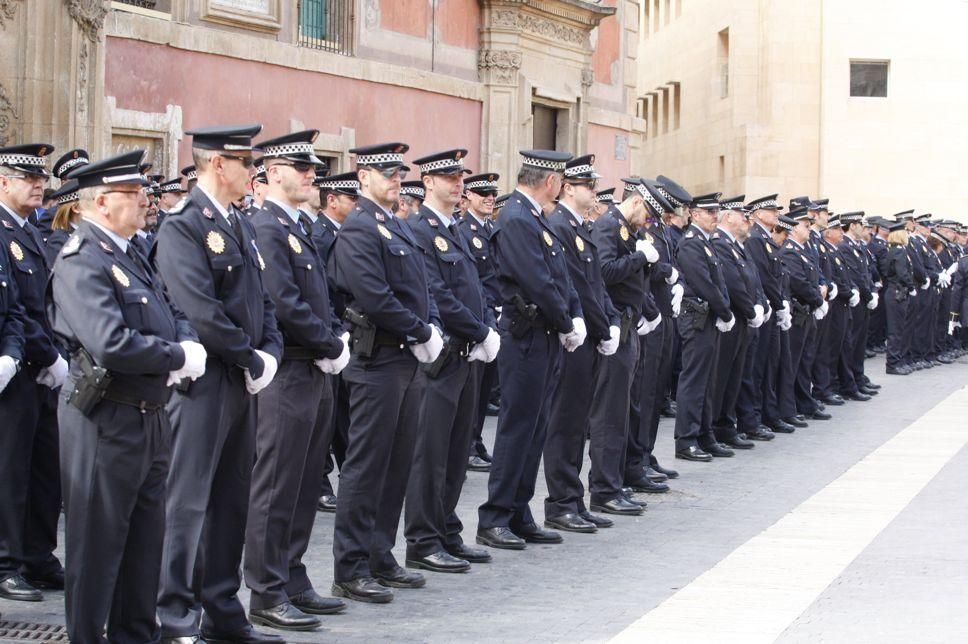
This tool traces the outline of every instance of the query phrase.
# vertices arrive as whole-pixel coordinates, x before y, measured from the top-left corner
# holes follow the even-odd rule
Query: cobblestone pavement
[[[682,474],[668,494],[646,496],[650,507],[638,518],[615,517],[616,526],[593,535],[566,535],[563,545],[530,546],[523,552],[493,551],[494,561],[461,575],[427,573],[427,588],[397,591],[393,604],[379,606],[352,603],[344,615],[325,617],[322,631],[285,635],[292,642],[358,641],[433,642],[607,641],[824,487],[953,392],[968,384],[968,361],[904,377],[885,377],[881,358],[868,362],[871,376],[885,387],[874,401],[835,408],[833,421],[819,422],[734,457],[705,464],[673,460],[672,421],[661,423],[657,452],[661,462]],[[784,642],[968,642],[968,500],[968,451],[958,452],[941,471],[779,638]],[[308,563],[318,590],[327,595],[332,578],[331,538],[333,515],[319,513]],[[2,619],[63,624],[62,595],[52,592],[38,605],[0,601]],[[468,541],[473,542],[477,507],[486,495],[487,474],[469,473],[459,511]],[[540,476],[533,511],[541,518],[544,483]],[[488,419],[486,442],[493,443],[494,419]],[[716,642],[716,623],[709,623],[707,642]],[[744,602],[743,596],[729,596],[722,603]],[[402,562],[404,549],[401,536],[396,552]],[[703,606],[697,606],[695,620],[703,620]]]

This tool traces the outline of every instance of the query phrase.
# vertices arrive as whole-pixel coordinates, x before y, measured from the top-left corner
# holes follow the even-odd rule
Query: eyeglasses
[[[381,169],[379,168],[371,167],[370,169],[377,172],[386,179],[392,179],[398,176],[401,180],[405,178],[407,173],[399,167],[385,168]]]
[[[312,164],[304,162],[283,162],[281,163],[275,163],[267,167],[283,166],[287,166],[293,168],[296,172],[301,174],[306,173],[315,168]]]
[[[9,175],[0,175],[0,176],[4,176],[9,179],[19,179],[29,183],[38,183],[45,184],[49,182],[49,177],[43,175],[27,174],[11,174]]]
[[[242,156],[223,154],[218,155],[227,159],[236,160],[241,162],[244,168],[251,168],[254,164],[254,159],[250,156]]]

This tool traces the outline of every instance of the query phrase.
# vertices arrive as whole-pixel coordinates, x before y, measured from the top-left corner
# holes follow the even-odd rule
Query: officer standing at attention
[[[342,337],[340,325],[334,324],[327,280],[312,238],[307,215],[298,209],[317,190],[314,186],[315,170],[323,165],[312,149],[318,130],[306,130],[261,142],[255,149],[263,153],[269,189],[262,210],[250,218],[265,266],[263,280],[272,300],[285,347],[276,377],[258,396],[256,444],[245,546],[245,578],[251,590],[250,618],[253,623],[288,630],[312,630],[321,625],[315,615],[335,613],[346,608],[342,601],[318,596],[302,561],[311,535],[335,409],[332,375],[339,373],[349,361],[348,335]]]
[[[352,357],[342,376],[348,387],[350,415],[346,458],[341,473],[333,541],[335,564],[333,594],[363,602],[386,603],[393,600],[392,588],[419,588],[426,584],[423,576],[400,567],[392,554],[411,465],[423,390],[423,376],[417,365],[434,363],[443,347],[435,306],[430,295],[422,247],[405,221],[391,215],[391,208],[398,201],[404,154],[410,147],[402,143],[387,143],[353,149],[361,191],[357,206],[343,224],[330,258],[330,274],[336,288],[345,294],[346,315],[352,334]]]
[[[555,237],[543,214],[560,192],[565,164],[571,157],[569,153],[541,150],[521,151],[523,162],[517,178],[517,187],[501,211],[493,236],[503,308],[500,328],[503,349],[498,362],[502,396],[486,501],[479,509],[478,543],[496,548],[522,550],[527,543],[561,543],[561,534],[540,528],[535,522],[529,506],[534,491],[546,435],[551,401],[560,362],[562,344],[567,351],[574,351],[584,342],[586,333],[579,299],[570,280],[562,242]]]
[[[138,150],[74,169],[70,177],[78,182],[82,219],[77,231],[64,247],[53,271],[46,308],[55,331],[72,355],[71,377],[59,404],[67,562],[65,604],[68,635],[75,642],[153,641],[156,634],[155,613],[165,519],[165,480],[168,472],[170,423],[165,408],[173,382],[196,379],[205,372],[206,353],[187,321],[169,302],[155,274],[128,241],[144,223],[147,201],[138,165],[144,150]]]
[[[675,428],[676,446],[676,458],[704,462],[711,461],[712,457],[731,457],[735,452],[716,442],[712,427],[712,401],[708,394],[715,367],[719,334],[729,332],[737,321],[732,312],[720,264],[712,247],[710,236],[716,229],[720,205],[718,201],[719,192],[696,197],[687,205],[692,222],[678,245],[677,258],[684,281],[684,293],[682,307],[677,323],[682,341],[682,370],[679,382]]]
[[[905,325],[910,313],[908,309],[912,304],[917,292],[917,283],[914,276],[913,265],[908,248],[909,240],[904,220],[893,223],[884,221],[884,228],[888,231],[887,244],[887,252],[882,255],[879,270],[885,281],[886,330],[886,373],[890,375],[910,375],[914,370],[912,366],[906,363],[909,347],[909,342],[905,335]]]
[[[198,180],[179,212],[173,212],[159,232],[152,256],[169,294],[193,326],[209,356],[205,376],[175,392],[168,406],[172,422],[171,467],[168,479],[167,519],[158,606],[162,642],[184,643],[200,635],[206,641],[280,642],[280,638],[260,634],[249,624],[238,596],[252,464],[255,460],[256,394],[272,382],[283,347],[271,301],[262,281],[263,262],[251,223],[231,205],[245,194],[251,165],[251,138],[261,130],[260,125],[199,128],[189,132]]]
[[[0,148],[0,243],[6,247],[9,257],[8,278],[16,282],[16,291],[25,314],[25,362],[7,384],[0,444],[5,466],[0,471],[0,599],[38,602],[44,598],[38,588],[61,589],[64,583],[63,568],[54,555],[61,498],[58,457],[57,392],[67,376],[67,363],[60,353],[44,311],[44,300],[49,271],[46,248],[39,232],[28,220],[42,203],[44,185],[50,176],[44,164],[53,147],[42,143]]]
[[[406,566],[440,572],[465,572],[471,563],[487,563],[492,559],[487,550],[464,544],[461,535],[463,527],[456,511],[468,464],[467,457],[475,426],[482,366],[495,360],[500,347],[500,338],[477,271],[475,259],[451,215],[462,197],[465,149],[457,149],[426,156],[414,161],[419,167],[426,197],[417,214],[410,217],[408,223],[426,253],[425,257],[431,294],[437,306],[445,340],[444,349],[436,362],[424,368],[426,383],[406,501],[405,534],[407,541]]]
[[[579,297],[588,332],[588,340],[575,350],[562,356],[557,388],[553,395],[544,450],[544,472],[549,493],[544,503],[545,523],[547,527],[576,532],[596,532],[597,526],[580,515],[587,513],[581,476],[586,434],[592,431],[590,485],[593,504],[605,504],[622,495],[622,482],[624,430],[611,441],[600,441],[596,433],[598,422],[590,425],[596,381],[605,361],[618,350],[620,338],[619,316],[606,292],[598,251],[592,236],[592,230],[581,214],[595,204],[595,185],[599,177],[594,168],[594,155],[585,155],[568,161],[564,171],[564,183],[557,206],[547,219],[547,223],[563,246],[571,280]],[[630,505],[638,514],[642,508]]]

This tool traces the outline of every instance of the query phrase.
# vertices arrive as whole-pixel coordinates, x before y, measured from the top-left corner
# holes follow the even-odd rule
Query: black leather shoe
[[[623,492],[624,498],[629,502],[639,506],[644,509],[649,505],[646,501],[635,498],[632,494]]]
[[[331,592],[335,597],[343,597],[357,601],[369,603],[390,603],[393,599],[393,593],[382,585],[375,579],[371,577],[362,577],[346,582],[334,582]]]
[[[224,632],[208,629],[203,627],[201,631],[201,639],[195,639],[200,644],[285,644],[285,640],[277,635],[264,633],[260,632],[253,628],[251,624],[245,624],[245,626],[236,631],[228,632]],[[168,640],[162,640],[163,643]]]
[[[445,551],[439,551],[423,557],[408,556],[405,562],[407,567],[424,569],[437,572],[448,573],[463,573],[468,571],[471,567],[468,561],[453,556]]]
[[[644,475],[654,482],[664,482],[670,478],[666,474],[659,472],[650,466],[646,466],[642,469],[644,470]]]
[[[37,589],[50,590],[64,590],[65,578],[63,569],[61,569],[41,574],[35,574],[28,572],[22,573],[22,576],[27,583]]]
[[[870,388],[865,385],[859,385],[858,390],[859,392],[870,397],[880,394],[877,390]]]
[[[870,401],[871,397],[858,391],[853,393],[844,395],[844,398],[849,400],[858,401]]]
[[[533,523],[516,528],[512,528],[512,532],[529,543],[546,544],[558,544],[563,542],[563,538],[559,533],[549,530],[545,530],[534,523]]]
[[[344,611],[346,607],[345,603],[339,599],[330,597],[321,597],[313,588],[307,590],[290,597],[290,601],[293,605],[304,613],[318,615],[336,614]]]
[[[651,470],[653,470],[659,474],[666,476],[669,479],[676,479],[680,476],[677,471],[669,468],[666,468],[657,463],[651,465]],[[649,475],[649,470],[647,470],[646,474]]]
[[[291,631],[309,631],[317,629],[322,625],[318,618],[304,613],[289,602],[286,602],[275,607],[264,609],[252,609],[249,613],[250,620],[253,624]]]
[[[840,395],[834,394],[821,400],[827,405],[838,406],[846,404],[844,400]]]
[[[721,458],[732,457],[736,454],[724,445],[720,443],[715,443],[708,446],[703,446],[703,450],[710,454],[711,456]]]
[[[319,499],[317,505],[317,510],[323,512],[336,513],[337,498],[336,495],[322,495]]]
[[[660,415],[665,418],[675,418],[677,414],[677,406],[676,402],[669,399],[668,398],[660,411]]]
[[[524,540],[515,535],[509,528],[503,526],[485,529],[479,529],[476,536],[476,541],[478,544],[500,549],[517,550],[522,550],[526,548],[526,544]]]
[[[486,409],[486,416],[497,416],[499,412],[499,406],[493,403],[488,402]]]
[[[669,491],[669,486],[665,483],[651,480],[648,476],[642,476],[639,480],[628,483],[627,486],[632,492],[643,493],[664,493]]]
[[[942,364],[950,364],[955,361],[947,354],[942,354],[937,357],[937,361]]]
[[[546,518],[544,522],[545,527],[569,532],[586,533],[592,533],[597,532],[597,528],[594,524],[587,521],[575,513],[567,513],[565,514]]]
[[[579,516],[586,521],[593,524],[599,529],[612,527],[614,523],[611,519],[597,515],[596,515],[586,510],[579,513]]]
[[[881,385],[874,383],[870,380],[866,380],[863,384],[870,389],[879,390],[883,387]]]
[[[722,442],[727,446],[734,449],[748,450],[752,449],[756,446],[752,441],[740,436],[736,436]]]
[[[811,420],[819,420],[823,421],[832,419],[832,415],[820,410],[816,410],[811,414],[807,417]]]
[[[447,552],[451,555],[460,559],[466,560],[472,564],[479,563],[489,563],[493,560],[490,554],[486,549],[476,547],[461,543],[460,545],[446,547]]]
[[[477,455],[473,455],[468,458],[468,462],[467,469],[471,471],[480,472],[489,472],[491,468],[491,463],[485,460],[481,457]]]
[[[906,366],[901,365],[896,367],[886,367],[886,374],[891,375],[899,375],[903,376],[910,375],[912,372],[910,368]]]
[[[753,430],[745,432],[745,436],[750,440],[763,441],[768,441],[772,440],[776,437],[771,430],[763,425],[761,425]]]
[[[788,423],[782,420],[778,420],[772,421],[765,423],[774,433],[793,433],[796,428]]]
[[[693,445],[686,448],[676,450],[675,454],[675,458],[680,459],[699,462],[709,462],[712,460],[712,456],[697,446]]]
[[[804,428],[808,426],[805,417],[794,416],[792,417],[784,418],[783,421],[792,426],[798,428]]]
[[[391,569],[386,571],[372,571],[373,576],[381,585],[394,588],[404,588],[413,589],[425,587],[426,580],[421,574],[408,571],[398,565]]]
[[[25,601],[38,602],[44,599],[43,594],[36,588],[30,584],[20,575],[16,574],[0,582],[0,598],[15,601]]]
[[[641,515],[645,509],[636,503],[631,502],[623,497],[618,497],[602,504],[591,503],[592,510],[609,514],[624,515]]]

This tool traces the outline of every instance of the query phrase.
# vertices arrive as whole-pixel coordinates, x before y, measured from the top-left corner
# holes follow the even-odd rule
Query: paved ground
[[[789,513],[968,382],[968,361],[903,378],[874,375],[884,387],[876,401],[837,408],[834,421],[815,424],[735,457],[704,465],[672,460],[672,422],[662,422],[657,456],[682,474],[669,495],[649,496],[650,506],[642,518],[616,518],[617,526],[594,535],[567,535],[562,546],[529,546],[525,552],[495,552],[493,564],[476,566],[468,575],[428,574],[428,587],[416,591],[398,590],[394,603],[383,606],[352,604],[344,615],[326,618],[323,631],[289,636],[293,642],[354,641],[542,641],[605,641],[616,636]],[[968,508],[968,449],[961,449],[943,468],[786,629],[778,640],[785,642],[968,642]],[[331,515],[319,514],[309,562],[318,590],[327,593],[331,580]],[[4,620],[62,623],[62,598],[53,592],[47,601],[34,605],[0,602]],[[471,539],[476,528],[476,507],[484,499],[487,475],[470,473],[460,511]],[[693,618],[703,624],[705,615],[730,604],[748,604],[741,590],[717,598],[715,606],[696,605]],[[719,642],[717,622],[709,618],[701,641]],[[535,513],[540,517],[544,486],[540,478]],[[870,373],[883,374],[883,361],[870,360]],[[898,463],[898,477],[905,477],[903,458]],[[488,443],[493,437],[493,420],[488,426]],[[760,609],[771,610],[767,600]]]

